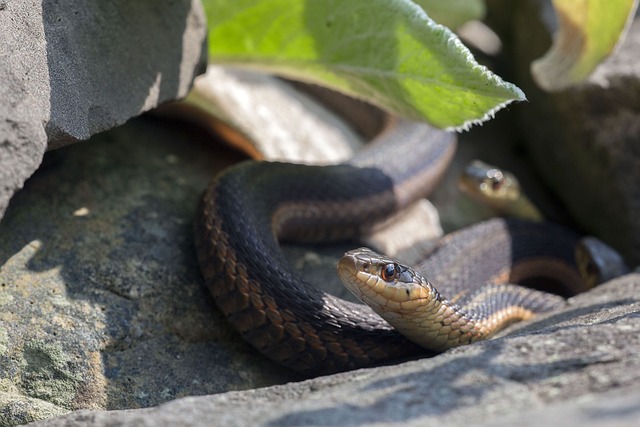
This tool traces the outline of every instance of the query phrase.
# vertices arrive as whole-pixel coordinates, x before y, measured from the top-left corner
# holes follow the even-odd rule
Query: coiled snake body
[[[275,361],[305,374],[335,372],[367,366],[426,351],[402,335],[366,306],[345,301],[316,289],[290,267],[279,246],[279,240],[313,241],[350,238],[355,240],[377,223],[429,193],[435,186],[456,150],[454,135],[420,124],[401,122],[370,149],[345,164],[323,167],[252,161],[237,165],[215,178],[202,199],[195,223],[195,241],[201,271],[217,305],[246,341]],[[515,279],[511,273],[520,274],[523,279],[547,274],[573,288],[579,280],[573,256],[577,235],[549,224],[529,224],[495,220],[443,239],[436,253],[421,268],[440,291],[459,301],[466,298],[460,294],[467,285],[474,289],[488,281],[507,283]],[[473,300],[483,307],[476,320],[481,322],[501,308],[504,294],[495,293]],[[558,297],[536,295],[534,306],[527,308],[536,311],[558,306]],[[514,303],[527,307],[528,298],[524,297]],[[452,294],[447,288],[449,282],[456,283]],[[434,352],[447,346],[434,346]],[[519,271],[511,266],[524,265]]]

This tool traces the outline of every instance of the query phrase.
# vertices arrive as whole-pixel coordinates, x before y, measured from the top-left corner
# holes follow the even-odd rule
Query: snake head
[[[424,303],[424,298],[432,298],[435,291],[419,273],[396,260],[377,253],[367,248],[360,248],[345,253],[338,263],[338,274],[346,288],[385,319],[392,313],[398,313],[414,308],[415,303]]]
[[[520,185],[515,176],[508,172],[478,160],[475,160],[469,164],[459,178],[458,183],[459,189],[473,198],[496,209],[504,210],[511,203],[521,197],[521,192]]]

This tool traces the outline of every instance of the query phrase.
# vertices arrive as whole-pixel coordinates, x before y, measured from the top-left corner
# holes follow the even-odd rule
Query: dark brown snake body
[[[235,166],[215,178],[202,199],[195,222],[196,251],[203,276],[219,308],[247,342],[278,363],[305,374],[336,372],[378,364],[397,358],[415,355],[426,351],[402,336],[367,306],[348,302],[316,289],[291,267],[281,251],[279,242],[287,240],[306,241],[356,239],[377,223],[429,193],[436,185],[455,150],[455,136],[423,125],[404,122],[383,139],[394,139],[393,145],[384,140],[346,164],[321,167],[250,161]],[[447,283],[456,283],[456,288],[477,287],[481,283],[526,280],[547,286],[544,277],[563,284],[569,294],[581,286],[574,260],[574,251],[579,236],[553,224],[510,221],[496,219],[445,237],[434,254],[418,268],[448,296]],[[499,296],[486,303],[488,311]]]

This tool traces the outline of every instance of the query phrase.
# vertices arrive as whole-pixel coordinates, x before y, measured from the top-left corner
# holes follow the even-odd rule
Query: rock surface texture
[[[55,148],[80,140],[88,139],[93,134],[116,126],[164,101],[185,96],[195,76],[204,70],[206,22],[199,0],[185,0],[161,3],[116,1],[106,2],[97,0],[64,2],[27,0],[23,1],[0,1],[0,107],[0,218],[4,212],[11,196],[38,167],[47,148]]]
[[[625,40],[609,58],[581,85],[559,93],[551,94],[543,92],[532,82],[529,70],[530,62],[544,53],[549,45],[548,26],[544,26],[538,6],[543,2],[527,1],[519,2],[513,22],[513,58],[517,58],[518,74],[516,82],[526,93],[529,101],[518,108],[523,136],[536,164],[549,186],[554,189],[576,219],[584,229],[608,242],[621,251],[632,264],[640,263],[640,223],[638,219],[640,204],[640,108],[640,19],[635,19]]]
[[[245,345],[217,311],[200,277],[193,247],[193,218],[199,197],[215,171],[239,159],[237,155],[213,151],[214,142],[204,133],[143,117],[85,142],[46,153],[44,164],[13,199],[0,226],[0,311],[0,425],[12,425],[79,408],[131,408],[152,406],[180,396],[200,395],[269,385],[298,378],[285,369],[274,365]]]
[[[323,426],[342,425],[365,426],[415,426],[432,425],[465,426],[562,425],[566,427],[602,426],[634,426],[640,417],[640,358],[637,354],[640,338],[640,275],[631,275],[611,282],[572,299],[567,308],[540,319],[513,334],[497,339],[451,350],[437,357],[386,367],[362,370],[295,383],[255,390],[181,399],[151,409],[132,411],[96,412],[82,411],[34,424],[38,426],[154,426],[158,425],[297,426],[304,425]]]

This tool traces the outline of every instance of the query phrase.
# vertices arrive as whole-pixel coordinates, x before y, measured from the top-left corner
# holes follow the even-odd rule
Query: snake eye
[[[386,281],[389,282],[393,281],[399,272],[399,268],[396,264],[392,263],[389,263],[384,266],[381,271],[381,278]]]
[[[487,173],[487,176],[490,182],[491,188],[492,190],[496,191],[500,189],[504,183],[504,177],[503,172],[497,169],[493,169]]]
[[[504,181],[502,179],[495,177],[497,178],[493,178],[491,182],[492,189],[495,191],[499,190],[502,186]]]

